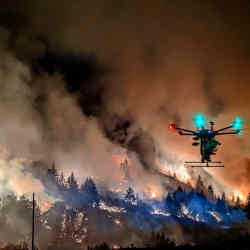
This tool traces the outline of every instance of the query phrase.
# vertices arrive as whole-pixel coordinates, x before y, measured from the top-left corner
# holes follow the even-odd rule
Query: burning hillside
[[[37,243],[41,249],[49,246],[48,244],[60,246],[66,241],[81,246],[100,244],[104,241],[111,245],[123,246],[132,243],[142,247],[153,232],[163,232],[178,244],[187,243],[198,243],[192,234],[192,230],[199,227],[210,228],[217,228],[223,230],[227,230],[239,223],[244,229],[246,221],[246,215],[238,205],[228,202],[224,196],[217,196],[211,186],[207,188],[200,178],[194,188],[188,184],[182,183],[173,177],[164,175],[166,181],[164,194],[158,195],[157,189],[147,189],[147,183],[143,192],[135,187],[131,188],[126,180],[118,189],[111,190],[100,180],[87,178],[80,186],[73,173],[66,178],[63,173],[60,174],[54,166],[46,171],[43,178],[41,173],[45,168],[37,164],[33,173],[35,179],[39,175],[39,180],[44,189],[37,193],[36,222]],[[17,193],[17,197],[12,193],[8,196],[3,196],[0,212],[5,219],[2,225],[1,237],[6,238],[8,242],[18,242],[25,238],[29,239],[30,229],[30,222],[32,205],[28,198]],[[21,216],[25,210],[25,217]],[[6,160],[6,164],[12,163]],[[12,169],[13,165],[7,165]],[[11,238],[6,236],[12,234]],[[191,231],[187,232],[188,227]]]

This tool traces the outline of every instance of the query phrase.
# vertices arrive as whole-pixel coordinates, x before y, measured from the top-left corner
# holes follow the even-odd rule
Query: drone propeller
[[[243,119],[239,117],[236,117],[233,122],[232,124],[232,128],[235,130],[239,130],[242,129],[243,121]]]
[[[200,113],[197,114],[193,116],[193,120],[195,127],[200,128],[204,127],[206,124],[206,119],[204,115]]]

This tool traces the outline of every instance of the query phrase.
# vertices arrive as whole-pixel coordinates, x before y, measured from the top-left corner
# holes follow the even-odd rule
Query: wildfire
[[[52,207],[53,203],[45,200],[43,200],[43,201],[40,205],[40,209],[42,213],[46,212],[47,211]]]
[[[146,188],[146,193],[149,198],[154,199],[161,199],[162,195],[162,191],[156,186],[150,185]]]
[[[115,224],[120,225],[121,224],[120,220],[116,219],[114,221]]]
[[[175,176],[175,178],[182,182],[184,182],[186,183],[191,181],[191,177],[189,174],[188,169],[181,164],[168,164],[164,158],[160,158],[162,159],[158,159],[158,164],[160,171],[164,174],[172,176]]]
[[[153,192],[152,191],[151,198],[156,198],[156,194],[157,193]]]
[[[240,200],[245,202],[246,198],[240,191],[236,190],[235,190],[233,194],[233,196],[237,198],[238,196]]]

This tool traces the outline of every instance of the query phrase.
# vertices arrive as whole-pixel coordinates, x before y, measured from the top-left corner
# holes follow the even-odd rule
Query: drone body
[[[214,122],[210,122],[210,129],[205,128],[206,122],[205,118],[202,114],[198,114],[193,117],[194,123],[197,129],[195,131],[177,127],[174,123],[169,123],[169,130],[177,130],[179,135],[183,135],[192,136],[194,141],[191,145],[196,146],[200,145],[201,162],[185,162],[188,166],[193,167],[225,167],[220,164],[222,162],[211,162],[211,155],[215,155],[217,150],[217,146],[222,145],[219,141],[215,139],[216,136],[223,135],[241,134],[242,122],[242,118],[236,117],[232,125],[216,130],[214,130]],[[200,165],[194,165],[198,163]],[[214,165],[212,164],[218,164],[220,165]],[[227,132],[223,131],[227,130]],[[201,164],[205,163],[205,165]]]

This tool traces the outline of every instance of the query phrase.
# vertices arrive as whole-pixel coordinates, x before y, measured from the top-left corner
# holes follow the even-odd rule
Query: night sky
[[[192,140],[169,132],[167,128],[170,121],[193,130],[192,116],[200,111],[219,128],[230,125],[236,115],[244,118],[244,126],[248,129],[250,110],[250,5],[249,1],[169,1],[165,0],[149,1],[101,0],[97,1],[63,0],[28,0],[18,1],[10,0],[0,2],[0,115],[1,121],[0,144],[6,146],[12,153],[36,160],[53,161],[67,172],[74,170],[78,176],[96,175],[114,185],[119,177],[119,168],[113,158],[127,156],[134,165],[134,176],[140,191],[145,180],[161,190],[158,174],[160,170],[159,159],[169,168],[178,171],[186,160],[199,160],[199,150],[191,146]],[[221,139],[222,145],[214,159],[223,161],[225,165],[223,169],[197,170],[197,173],[209,176],[218,184],[217,191],[229,191],[236,190],[245,195],[250,191],[250,154],[249,131],[245,129],[242,136],[228,136]],[[18,185],[13,185],[9,182],[12,189],[18,189]],[[113,176],[107,175],[112,170]]]

